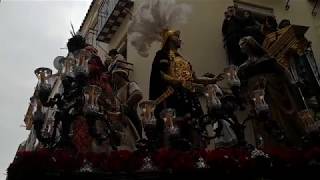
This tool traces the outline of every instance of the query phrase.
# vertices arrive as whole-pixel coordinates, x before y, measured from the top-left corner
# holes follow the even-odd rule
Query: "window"
[[[241,16],[242,16],[244,11],[250,11],[257,21],[258,20],[261,24],[264,21],[266,16],[274,16],[274,12],[273,8],[271,8],[254,4],[246,2],[245,2],[238,0],[234,0],[234,5],[237,9],[237,13]]]

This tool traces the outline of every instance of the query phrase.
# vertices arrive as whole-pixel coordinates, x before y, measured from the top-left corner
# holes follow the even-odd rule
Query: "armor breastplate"
[[[193,73],[190,65],[189,62],[182,57],[180,56],[176,56],[175,53],[171,52],[170,55],[170,75],[178,79],[179,80],[192,81],[193,79]]]

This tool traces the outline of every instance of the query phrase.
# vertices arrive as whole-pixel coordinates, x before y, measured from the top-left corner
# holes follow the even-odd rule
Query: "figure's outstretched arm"
[[[212,77],[214,78],[204,77],[197,77],[195,73],[193,74],[194,82],[194,83],[201,84],[214,84],[218,82],[219,81],[223,80],[224,77],[223,76],[224,74],[223,73],[218,75],[219,76]]]

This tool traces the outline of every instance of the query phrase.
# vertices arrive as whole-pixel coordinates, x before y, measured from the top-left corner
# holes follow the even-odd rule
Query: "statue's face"
[[[116,59],[115,58],[117,54],[113,53],[115,54],[110,54],[110,56],[112,59]]]
[[[122,80],[121,75],[120,77],[119,73],[114,73],[113,72],[112,77],[113,82],[118,82]]]
[[[250,16],[250,13],[247,11],[244,12],[244,17],[247,18],[251,17]]]
[[[240,40],[239,45],[242,52],[246,54],[248,52],[248,48],[247,43],[246,41]]]
[[[182,47],[181,46],[181,42],[180,35],[179,34],[175,34],[171,36],[170,35],[170,39],[173,44],[178,48]]]
[[[229,7],[228,10],[229,15],[232,16],[236,16],[236,11],[234,7]]]
[[[227,11],[225,12],[224,13],[225,18],[229,18],[230,16],[228,12]]]
[[[116,72],[118,73],[113,73],[112,75],[112,79],[114,83],[123,82],[124,80],[124,78],[122,77],[127,76],[122,72]]]

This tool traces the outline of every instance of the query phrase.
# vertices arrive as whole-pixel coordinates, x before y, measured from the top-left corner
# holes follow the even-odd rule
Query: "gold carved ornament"
[[[190,65],[188,61],[186,61],[182,56],[178,56],[177,57],[176,52],[172,51],[171,50],[169,55],[170,57],[170,66],[169,75],[177,79],[177,80],[181,80],[183,82],[182,86],[188,89],[192,89],[193,73]]]
[[[300,55],[304,53],[304,51],[308,48],[309,44],[309,43],[304,37],[305,32],[309,29],[305,26],[291,25],[287,27],[279,30],[275,32],[268,34],[265,39],[262,46],[267,51],[270,56],[275,58],[279,64],[286,68],[287,69],[289,69],[289,61],[291,54],[296,54]]]

